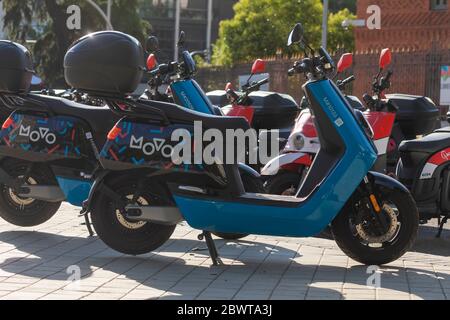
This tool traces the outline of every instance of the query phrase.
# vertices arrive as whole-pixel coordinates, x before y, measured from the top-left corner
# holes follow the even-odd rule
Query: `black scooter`
[[[53,93],[39,94],[29,92],[33,68],[31,56],[25,47],[9,41],[0,41],[0,103],[5,114],[7,109],[10,114],[3,124],[0,133],[0,217],[15,225],[26,227],[39,225],[50,219],[58,210],[63,200],[79,207],[87,197],[99,165],[97,158],[99,149],[105,142],[108,131],[119,118],[108,107],[88,106],[50,95]]]
[[[417,203],[422,223],[427,223],[430,219],[438,218],[440,227],[437,237],[441,236],[444,226],[450,217],[450,128],[442,128],[423,138],[409,141],[404,141],[400,146],[399,151],[401,159],[398,164],[396,173],[399,180],[410,189]]]

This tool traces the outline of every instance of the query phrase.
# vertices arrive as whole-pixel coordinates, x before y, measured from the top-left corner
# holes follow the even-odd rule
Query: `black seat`
[[[155,101],[143,100],[138,100],[139,104],[158,109],[164,112],[167,117],[171,122],[183,124],[192,124],[196,121],[202,121],[202,127],[207,129],[212,128],[217,129],[223,132],[227,129],[231,129],[235,130],[240,129],[246,130],[250,129],[250,126],[246,119],[242,117],[231,117],[214,115],[210,115],[194,111],[174,104]]]
[[[400,152],[418,152],[422,153],[433,154],[438,152],[446,148],[450,147],[450,131],[442,131],[438,130],[438,131],[427,136],[423,138],[414,140],[406,141],[402,142],[399,148]]]
[[[93,134],[98,146],[101,148],[106,139],[106,133],[111,130],[120,118],[120,117],[112,112],[107,106],[103,107],[88,106],[62,98],[40,95],[30,95],[31,98],[43,104],[43,112],[47,108],[51,112],[59,116],[69,116],[79,118],[85,120],[93,131]]]
[[[119,116],[115,114],[106,106],[102,107],[92,106],[88,106],[65,99],[46,96],[39,96],[39,99],[47,105],[54,114],[71,116],[80,118],[89,123],[94,130],[105,131],[109,131],[119,119]]]

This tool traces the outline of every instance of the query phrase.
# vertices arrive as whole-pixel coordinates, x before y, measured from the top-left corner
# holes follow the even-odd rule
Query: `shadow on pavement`
[[[199,266],[187,265],[185,259],[199,259],[199,255],[206,256],[208,251],[191,251],[197,247],[205,247],[201,241],[182,239],[171,240],[158,252],[138,257],[123,256],[108,249],[96,238],[85,238],[64,236],[53,234],[18,231],[0,233],[0,241],[16,246],[18,250],[28,255],[10,258],[0,264],[0,271],[48,280],[68,280],[66,269],[69,265],[78,265],[81,269],[83,279],[89,280],[93,271],[100,269],[120,275],[126,279],[136,280],[146,287],[173,292],[178,298],[189,297],[190,292],[187,288],[177,288],[176,284],[167,283],[167,275],[162,279],[161,275],[165,272],[190,272],[194,270],[197,277],[210,277],[212,282],[218,280],[223,272],[234,274],[245,275],[247,279],[254,274],[256,268],[269,276],[273,271],[286,269],[287,261],[291,264],[283,274],[283,278],[287,277],[291,286],[297,284],[294,288],[300,292],[314,292],[314,297],[331,296],[335,299],[342,299],[341,288],[326,288],[327,283],[341,283],[345,280],[346,285],[357,285],[365,287],[368,276],[366,266],[355,266],[350,268],[323,265],[319,268],[315,265],[301,264],[292,258],[299,256],[295,251],[262,243],[245,242],[237,243],[227,243],[222,240],[216,241],[222,258],[234,259],[238,256],[236,264],[214,267],[204,264]],[[405,277],[411,277],[417,283],[435,281],[439,284],[436,275],[420,269],[392,267],[382,268],[382,287],[402,293],[410,293]],[[54,246],[39,250],[39,240]],[[92,250],[92,256],[87,258],[81,255],[82,250]],[[442,281],[450,280],[448,274],[438,274]],[[252,246],[246,250],[244,256],[239,257],[239,252],[244,252],[243,246]],[[270,259],[271,255],[284,255],[281,259]],[[444,254],[444,248],[434,249],[437,254]],[[261,256],[268,256],[267,261],[261,261]],[[184,252],[189,252],[187,256],[180,258]],[[415,250],[421,250],[420,242]],[[31,244],[25,240],[32,240],[37,237]],[[66,248],[73,248],[72,252]]]

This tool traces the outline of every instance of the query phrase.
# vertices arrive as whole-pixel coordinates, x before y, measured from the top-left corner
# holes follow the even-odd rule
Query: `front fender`
[[[390,191],[397,190],[410,195],[410,191],[403,184],[396,180],[384,174],[383,174],[376,172],[372,172],[372,171],[368,173],[368,177],[375,187],[382,191]]]
[[[274,176],[278,174],[280,170],[285,166],[290,164],[307,165],[311,165],[310,157],[307,153],[296,152],[294,153],[286,153],[279,156],[271,160],[261,171],[261,175],[266,176]]]

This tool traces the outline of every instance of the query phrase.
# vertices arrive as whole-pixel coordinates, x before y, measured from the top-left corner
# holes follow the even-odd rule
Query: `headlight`
[[[305,144],[305,139],[303,135],[302,134],[298,134],[292,137],[292,144],[293,148],[297,150],[301,150],[304,148]]]

